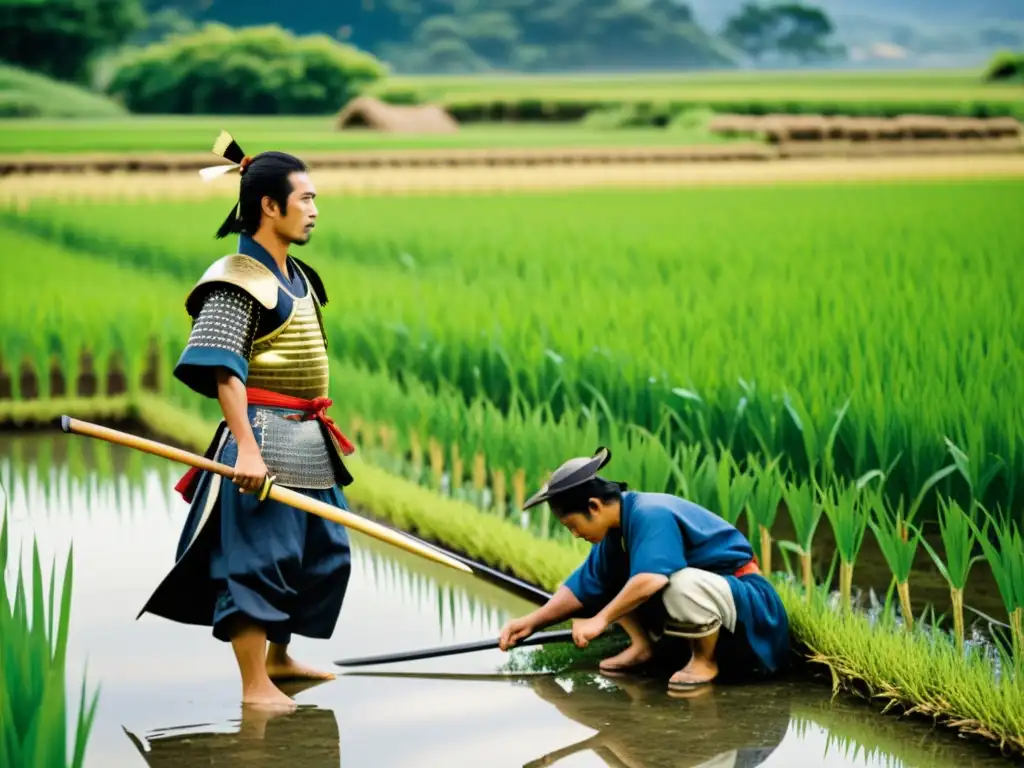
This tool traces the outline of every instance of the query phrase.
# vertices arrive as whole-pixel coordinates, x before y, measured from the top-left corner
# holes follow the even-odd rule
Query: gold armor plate
[[[223,257],[212,264],[196,283],[186,300],[186,308],[190,315],[195,317],[201,307],[200,303],[196,301],[198,289],[202,286],[218,282],[232,284],[244,290],[268,310],[277,306],[279,282],[273,272],[254,258],[241,254],[232,254]]]
[[[312,289],[308,289],[305,298],[293,298],[293,309],[288,319],[271,333],[254,341],[246,385],[306,399],[328,396],[329,366],[325,339]]]

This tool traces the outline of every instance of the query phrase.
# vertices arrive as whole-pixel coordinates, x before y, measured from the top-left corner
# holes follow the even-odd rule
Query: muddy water
[[[77,713],[78,686],[86,673],[89,691],[100,685],[100,703],[87,754],[87,766],[281,765],[284,759],[302,767],[339,766],[354,768],[557,765],[561,768],[693,766],[737,768],[800,766],[863,768],[878,766],[994,766],[1008,764],[984,748],[971,746],[921,725],[879,716],[858,702],[829,702],[829,689],[799,682],[709,689],[694,698],[670,699],[659,681],[607,678],[587,673],[501,678],[493,675],[508,657],[495,651],[361,670],[294,693],[300,708],[295,714],[273,718],[242,711],[231,648],[212,639],[207,628],[176,625],[150,616],[135,620],[136,613],[171,563],[186,505],[169,490],[181,468],[81,438],[54,436],[26,438],[0,434],[0,477],[9,493],[12,555],[29,564],[31,538],[38,540],[46,573],[55,556],[61,565],[73,539],[75,584],[69,654],[72,720]],[[354,570],[350,591],[333,639],[326,641],[295,640],[294,654],[303,660],[332,670],[337,659],[494,637],[505,620],[530,606],[493,587],[354,534]]]

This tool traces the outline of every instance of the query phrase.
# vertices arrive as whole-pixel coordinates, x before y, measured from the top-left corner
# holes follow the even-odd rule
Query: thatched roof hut
[[[359,97],[348,103],[337,116],[336,127],[340,130],[363,128],[385,132],[418,134],[433,133],[450,133],[458,131],[460,125],[441,107],[433,104],[421,105],[392,105],[371,97]]]

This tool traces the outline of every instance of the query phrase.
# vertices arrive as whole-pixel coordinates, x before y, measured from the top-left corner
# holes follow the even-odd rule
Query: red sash
[[[752,574],[761,574],[760,569],[756,556],[751,560],[732,574],[737,578]]]
[[[328,429],[338,442],[344,456],[354,453],[355,447],[340,430],[326,412],[333,403],[328,397],[320,397],[309,400],[256,388],[246,388],[248,404],[253,405],[303,411],[306,415],[294,414],[285,417],[297,420],[307,420],[316,419]],[[173,488],[188,502],[192,502],[200,471],[197,467],[191,467]]]

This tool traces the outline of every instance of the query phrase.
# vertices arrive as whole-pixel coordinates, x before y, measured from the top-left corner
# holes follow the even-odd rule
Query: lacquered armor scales
[[[246,386],[309,400],[329,395],[329,365],[326,340],[320,316],[320,300],[306,272],[294,264],[308,287],[305,296],[297,297],[287,290],[267,267],[250,257],[236,253],[216,261],[196,284],[185,303],[194,320],[188,345],[195,347],[215,347],[236,353],[248,363]],[[339,448],[316,421],[288,419],[284,410],[256,406],[250,420],[265,463],[279,485],[312,488],[330,488],[336,481],[331,453]],[[225,458],[232,457],[237,449],[232,436],[225,448]],[[288,298],[282,307],[278,290]],[[288,315],[281,319],[289,304]]]

